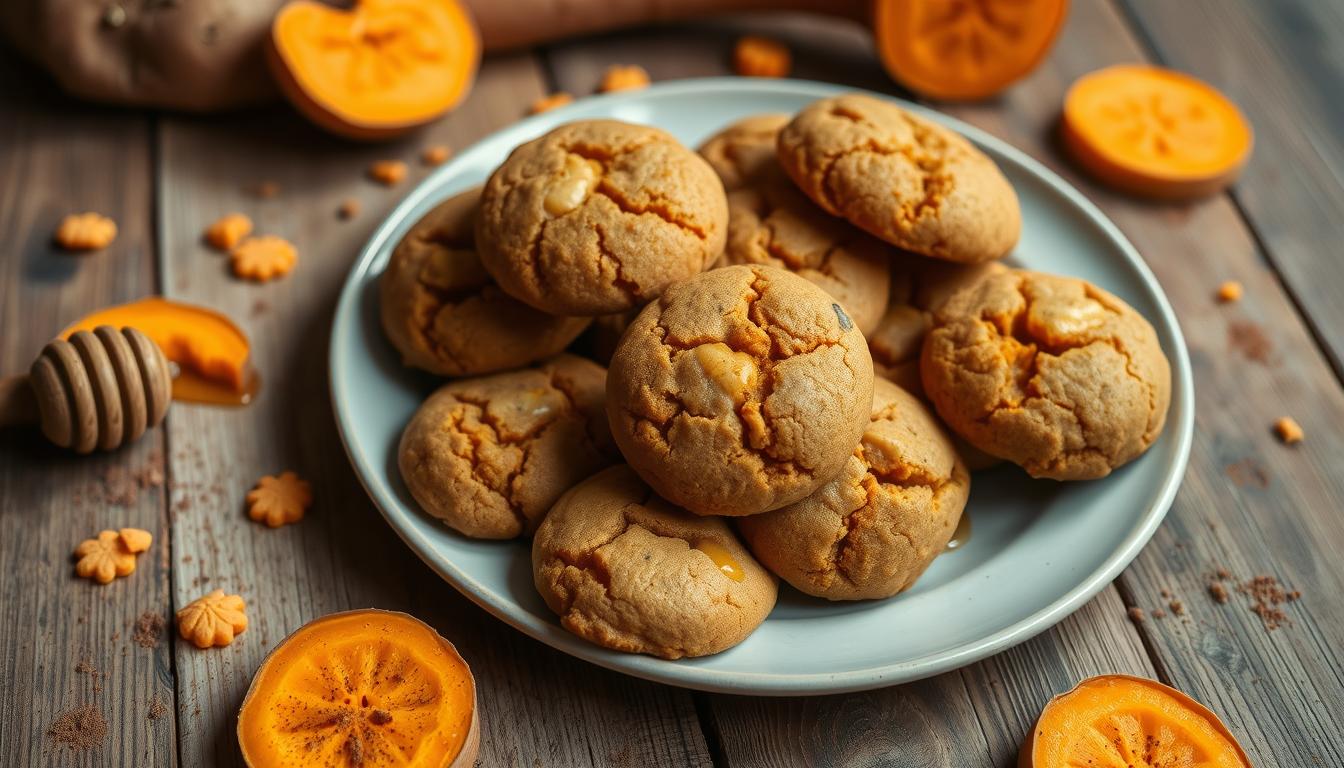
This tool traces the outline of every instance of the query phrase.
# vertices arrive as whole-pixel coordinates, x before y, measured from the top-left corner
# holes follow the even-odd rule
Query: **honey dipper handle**
[[[0,379],[0,426],[4,426],[36,422],[38,418],[37,404],[27,375],[15,375]]]

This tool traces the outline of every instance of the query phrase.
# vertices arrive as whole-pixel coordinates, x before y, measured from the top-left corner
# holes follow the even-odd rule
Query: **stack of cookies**
[[[405,429],[398,462],[408,489],[423,509],[466,536],[495,539],[531,536],[535,587],[567,629],[605,647],[672,658],[716,653],[743,641],[772,611],[779,577],[803,593],[832,600],[883,599],[908,589],[950,542],[970,495],[970,470],[1009,460],[1039,479],[1080,480],[1101,477],[1147,450],[1163,428],[1169,397],[1170,372],[1152,327],[1123,301],[1083,281],[1011,268],[998,263],[1017,243],[1021,222],[1016,193],[995,164],[960,135],[885,101],[856,95],[820,100],[794,115],[757,115],[725,128],[694,153],[658,129],[610,121],[572,122],[516,149],[482,188],[453,197],[425,216],[397,247],[381,283],[383,327],[407,364],[454,379],[427,399]]]

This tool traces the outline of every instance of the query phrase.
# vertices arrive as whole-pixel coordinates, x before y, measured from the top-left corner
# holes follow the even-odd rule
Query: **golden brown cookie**
[[[878,380],[875,387],[871,419],[859,445],[839,475],[805,499],[778,510],[740,519],[739,529],[757,558],[777,575],[806,594],[833,600],[888,598],[910,587],[951,539],[968,499],[971,477],[936,418],[919,399],[887,381]]]
[[[820,100],[801,110],[780,133],[777,150],[781,165],[805,193],[826,210],[895,245],[926,256],[962,263],[980,262],[1005,256],[1019,240],[1020,214],[1016,193],[992,160],[957,133],[911,113],[890,102],[855,94]]]
[[[719,174],[729,192],[728,238],[719,265],[746,264],[769,264],[787,269],[814,283],[838,300],[865,336],[874,329],[886,308],[889,278],[889,260],[897,250],[837,218],[828,215],[797,190],[779,166],[774,151],[778,130],[789,121],[786,115],[762,115],[741,120],[708,140],[700,150]]]
[[[977,282],[987,275],[1003,271],[1007,268],[997,262],[964,265],[937,261],[906,254],[893,261],[889,303],[886,312],[868,338],[876,374],[917,395],[923,395],[919,372],[919,359],[924,337],[932,322],[932,311],[939,307],[954,293]]]
[[[1109,293],[1082,280],[1021,270],[1011,270],[987,277],[972,288],[958,292],[937,311],[923,347],[920,370],[926,393],[948,425],[977,448],[1021,465],[1033,476],[1066,480],[1099,478],[1144,452],[1162,431],[1170,399],[1170,368],[1152,326],[1130,306]]]
[[[577,357],[562,354],[531,368],[451,382],[428,397],[407,425],[400,442],[398,460],[401,475],[414,498],[428,512],[461,533],[474,538],[501,539],[532,533],[555,500],[580,480],[619,459],[611,440],[603,407],[605,375],[602,367]]]
[[[477,222],[477,240],[485,267],[508,293],[543,311],[561,315],[598,315],[620,312],[640,305],[659,295],[669,285],[702,271],[720,255],[726,234],[727,210],[723,186],[707,163],[660,129],[608,120],[590,120],[567,124],[517,148],[487,181]]]
[[[768,266],[731,266],[712,270],[674,286],[640,313],[621,340],[609,369],[607,403],[613,434],[627,461],[659,494],[697,514],[750,515],[783,506],[807,496],[841,469],[867,424],[872,399],[873,369],[865,341],[838,303],[814,285],[785,270]]]
[[[776,581],[749,553],[722,519],[693,516],[656,496],[627,465],[606,469],[571,490],[557,502],[535,535],[532,553],[534,581],[540,594],[567,630],[596,644],[626,652],[645,653],[669,659],[715,654],[740,643],[758,627],[773,608],[777,595]]]
[[[698,150],[716,172],[728,192],[755,184],[764,175],[773,175],[778,168],[776,145],[778,133],[792,118],[785,114],[761,114],[748,117],[731,124],[702,143]]]
[[[397,246],[380,281],[380,311],[385,334],[401,354],[405,364],[442,375],[465,376],[513,368],[560,352],[586,328],[587,318],[554,317],[538,311],[505,294],[484,270],[474,245],[473,226],[480,190],[475,188],[444,201],[418,221]]]

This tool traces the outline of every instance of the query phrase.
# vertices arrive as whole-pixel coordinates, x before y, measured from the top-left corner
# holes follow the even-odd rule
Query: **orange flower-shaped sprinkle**
[[[438,166],[445,162],[451,155],[451,151],[448,147],[441,145],[437,145],[426,148],[421,155],[422,163],[428,166]]]
[[[531,104],[530,110],[530,114],[539,114],[572,103],[574,99],[571,94],[563,91],[559,91],[538,99]]]
[[[67,215],[62,221],[55,235],[55,240],[58,245],[67,250],[76,251],[95,250],[104,248],[113,242],[117,233],[117,225],[113,220],[94,212]]]
[[[603,93],[624,90],[637,89],[647,87],[650,83],[650,78],[646,70],[636,65],[624,66],[616,65],[607,69],[598,89]]]
[[[786,78],[791,69],[791,57],[789,49],[783,44],[771,39],[753,36],[746,36],[737,41],[733,58],[735,71],[741,76]]]
[[[291,271],[297,260],[297,252],[293,245],[280,237],[269,236],[249,237],[237,245],[230,254],[234,273],[239,277],[264,282],[284,275]]]
[[[232,249],[245,237],[251,233],[253,226],[251,219],[242,213],[231,213],[210,224],[205,233],[205,239],[214,248],[225,251]]]
[[[152,534],[148,531],[142,529],[130,528],[123,528],[119,530],[118,534],[124,547],[133,554],[137,554],[148,550],[152,543]]]
[[[376,162],[368,168],[368,174],[372,179],[386,186],[393,186],[401,182],[407,176],[407,165],[403,162],[396,159]]]
[[[185,606],[176,613],[179,635],[199,648],[221,647],[229,645],[237,635],[247,628],[248,622],[245,613],[245,604],[240,595],[227,595],[221,590],[217,589]]]
[[[312,500],[310,484],[301,479],[293,471],[286,471],[277,476],[264,476],[247,495],[249,517],[254,521],[263,522],[268,526],[274,528],[301,520]]]
[[[106,584],[121,576],[126,576],[134,572],[136,565],[136,555],[127,548],[118,532],[109,530],[102,530],[95,539],[88,539],[80,543],[74,551],[74,555],[77,559],[76,572],[79,577],[91,579],[100,584]]]

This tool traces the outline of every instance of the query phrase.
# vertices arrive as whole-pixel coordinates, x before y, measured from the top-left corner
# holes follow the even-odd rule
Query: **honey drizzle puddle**
[[[964,547],[971,537],[972,531],[971,517],[963,512],[951,539],[950,539],[945,547],[944,552],[953,551]]]
[[[174,374],[172,385],[173,401],[236,407],[248,405],[259,391],[261,384],[260,376],[249,366],[244,375],[244,385],[241,392],[214,380],[205,378],[190,370],[172,363]]]
[[[744,580],[745,574],[740,564],[725,547],[713,541],[704,540],[695,543],[694,548],[706,554],[725,576],[735,581],[740,582]]]

